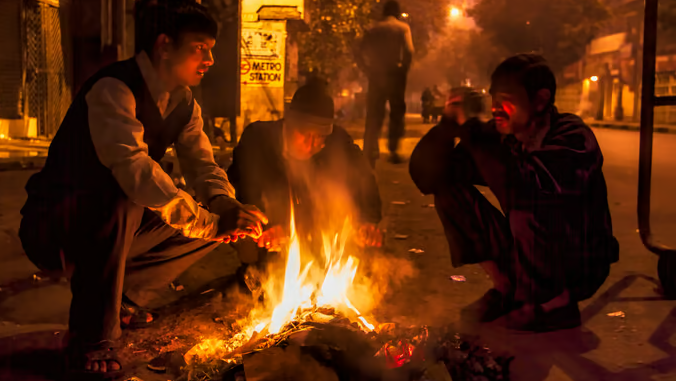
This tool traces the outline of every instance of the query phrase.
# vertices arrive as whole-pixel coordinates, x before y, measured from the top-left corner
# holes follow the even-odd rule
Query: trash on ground
[[[403,201],[392,201],[391,204],[396,205],[406,205],[407,203]]]
[[[435,204],[425,204],[421,206],[424,208],[435,208]]]
[[[165,373],[167,369],[167,361],[166,357],[162,356],[160,356],[151,360],[147,365],[148,369],[158,373]]]
[[[181,291],[185,289],[183,285],[179,285],[177,286],[176,286],[175,290],[177,291]]]
[[[408,251],[415,254],[420,254],[424,253],[424,250],[413,248]]]
[[[394,236],[395,239],[400,240],[405,240],[409,237],[408,235],[396,234]]]
[[[617,312],[608,313],[607,316],[612,317],[620,317],[624,318],[625,317],[625,313],[622,311],[615,311]]]
[[[201,294],[206,294],[214,291],[214,289],[211,289],[204,291],[200,294],[203,295]]]
[[[454,275],[450,276],[450,279],[457,282],[465,282],[466,280],[465,276],[461,275]]]

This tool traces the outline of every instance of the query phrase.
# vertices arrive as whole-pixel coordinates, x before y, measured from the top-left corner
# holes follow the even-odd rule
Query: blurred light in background
[[[450,17],[452,18],[456,18],[460,16],[461,16],[461,11],[459,8],[455,7],[451,7],[450,12]]]
[[[590,77],[590,80],[594,82],[598,81],[598,77],[593,75],[593,76]]]
[[[403,13],[402,12],[401,17],[406,19],[407,17],[408,19],[409,15],[408,13]]]

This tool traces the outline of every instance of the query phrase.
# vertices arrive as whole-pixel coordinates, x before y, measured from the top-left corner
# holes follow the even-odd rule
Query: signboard
[[[279,87],[283,87],[284,83],[284,66],[282,60],[273,60],[251,59],[243,57],[241,64],[241,84],[247,86],[258,86]]]
[[[625,44],[626,38],[626,33],[617,33],[598,38],[591,41],[590,46],[590,55],[593,55],[618,51]]]
[[[285,62],[284,49],[285,39],[284,32],[255,29],[243,29],[242,33],[241,70],[240,75],[242,86],[251,86],[284,87],[284,82]]]

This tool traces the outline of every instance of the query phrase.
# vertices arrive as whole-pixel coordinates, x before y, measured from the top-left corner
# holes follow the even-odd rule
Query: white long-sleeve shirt
[[[98,157],[102,164],[111,170],[113,175],[129,199],[137,204],[157,212],[166,223],[178,229],[186,236],[192,238],[211,238],[215,235],[219,217],[200,207],[195,199],[175,186],[171,178],[148,153],[148,145],[143,141],[144,126],[136,117],[136,100],[131,90],[120,80],[108,76],[96,82],[86,96],[90,133]],[[215,163],[211,143],[204,132],[200,106],[195,101],[191,119],[183,129],[175,143],[175,147],[181,168],[188,182],[194,186],[198,200],[204,203],[219,195],[234,197],[235,192],[228,180],[226,173]],[[143,52],[135,57],[145,82],[164,119],[182,102],[191,102],[192,94],[188,87],[178,88],[170,93],[157,75],[148,56]]]

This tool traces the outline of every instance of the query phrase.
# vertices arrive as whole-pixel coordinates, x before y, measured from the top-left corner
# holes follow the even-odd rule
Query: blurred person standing
[[[387,1],[383,9],[383,20],[379,21],[365,32],[365,36],[360,45],[356,59],[358,65],[368,77],[369,85],[367,96],[367,111],[364,141],[364,150],[373,169],[380,154],[378,141],[385,116],[387,101],[390,108],[388,146],[390,153],[389,162],[396,164],[403,162],[397,153],[399,141],[404,133],[404,119],[406,111],[405,94],[407,76],[411,63],[414,50],[411,33],[409,25],[397,19],[401,14],[399,3],[395,1]]]
[[[434,97],[430,88],[426,87],[421,96],[422,112],[423,123],[429,123],[432,112]]]
[[[444,93],[439,89],[438,85],[434,85],[432,92],[432,109],[431,114],[433,123],[438,123],[438,118],[441,117],[444,109],[446,98]]]

